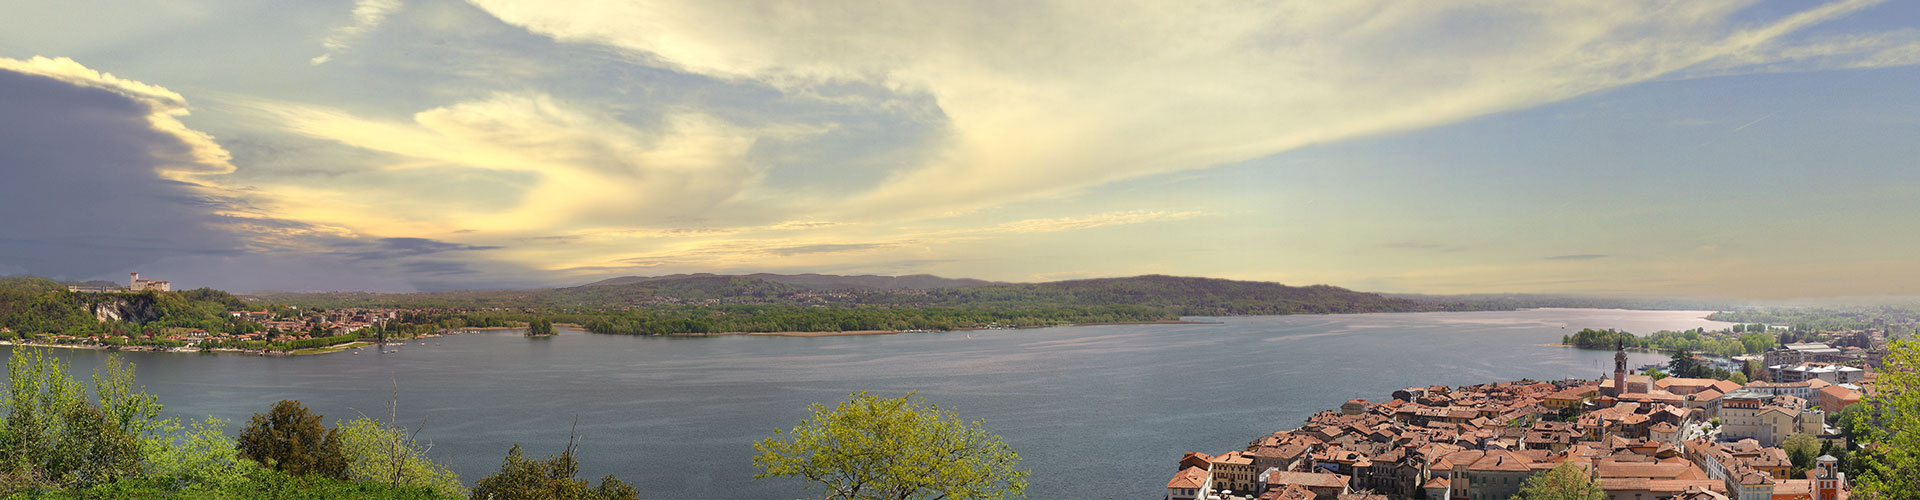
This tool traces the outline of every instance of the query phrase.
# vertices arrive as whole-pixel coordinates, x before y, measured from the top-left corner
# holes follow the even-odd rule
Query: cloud
[[[472,261],[457,267],[420,258],[459,252],[493,251],[503,247],[412,237],[376,238],[348,227],[275,217],[260,205],[272,199],[259,193],[219,186],[235,168],[224,149],[210,135],[187,128],[175,118],[186,114],[187,100],[171,90],[93,70],[70,59],[37,57],[26,60],[0,58],[0,214],[0,258],[9,271],[66,279],[121,278],[131,269],[186,287],[215,286],[239,291],[269,288],[407,290],[458,285],[446,277],[473,274]],[[510,280],[525,268],[494,264]]]
[[[1465,247],[1454,245],[1449,245],[1432,242],[1408,240],[1383,244],[1381,247],[1389,249],[1422,251],[1440,253],[1450,253],[1462,251]]]
[[[35,57],[23,60],[0,57],[0,70],[52,79],[70,85],[103,91],[123,98],[142,113],[140,117],[152,131],[170,137],[149,142],[148,148],[153,160],[145,162],[162,177],[173,181],[197,184],[200,176],[232,173],[234,168],[230,161],[231,155],[209,135],[187,127],[177,119],[188,114],[187,102],[181,95],[162,87],[125,79],[89,68],[69,58]],[[92,98],[94,104],[100,103],[102,99]]]
[[[520,188],[519,200],[492,211],[449,211],[433,204],[404,208],[363,199],[357,193],[298,185],[261,185],[263,191],[288,194],[277,199],[306,201],[281,203],[273,211],[301,220],[334,221],[375,221],[374,233],[417,233],[448,226],[494,233],[601,227],[626,228],[657,226],[702,218],[709,210],[737,197],[760,177],[747,152],[762,137],[806,132],[784,128],[742,128],[702,113],[683,110],[669,113],[647,128],[633,126],[608,113],[538,92],[498,94],[415,113],[409,123],[365,119],[335,110],[283,103],[257,102],[251,105],[296,133],[397,156],[390,164],[367,167],[390,175],[426,167],[451,172],[511,172],[531,175],[533,180]],[[426,183],[413,188],[433,192],[437,186]]]
[[[784,247],[769,249],[772,254],[787,256],[809,254],[855,252],[883,248],[890,246],[885,244],[863,243],[859,244],[816,244]]]
[[[479,272],[473,269],[466,262],[448,261],[419,261],[402,263],[400,267],[411,273],[437,275],[462,275],[475,274]]]
[[[821,211],[833,220],[934,216],[1148,175],[1215,166],[1271,155],[1310,144],[1445,124],[1660,78],[1703,64],[1738,70],[1796,55],[1805,46],[1785,41],[1806,28],[1856,12],[1877,1],[1833,1],[1761,23],[1744,21],[1743,3],[1623,3],[1611,0],[1576,2],[1298,2],[1236,1],[1145,4],[1067,1],[990,4],[962,2],[810,2],[777,6],[735,1],[585,0],[551,3],[475,0],[499,19],[560,41],[621,47],[663,67],[733,81],[757,81],[800,97],[818,88],[857,82],[934,102],[949,133],[921,163],[892,173],[876,188]],[[1904,65],[1902,44],[1835,44],[1813,52]]]
[[[1107,226],[1187,219],[1201,214],[1193,211],[1177,212],[1135,210],[1131,211],[1109,212],[1090,216],[1029,219],[1005,223],[998,226],[997,230],[1021,233],[1052,232],[1081,230]]]
[[[1611,256],[1603,254],[1572,254],[1570,255],[1558,255],[1545,257],[1546,260],[1563,261],[1582,261],[1603,259]]]
[[[0,180],[0,231],[0,258],[32,273],[71,279],[110,276],[165,257],[227,255],[240,251],[238,238],[224,227],[228,219],[216,213],[220,205],[197,185],[182,180],[231,170],[224,153],[209,136],[186,128],[173,117],[185,114],[186,101],[173,91],[92,70],[69,59],[37,57],[27,60],[0,58]]]
[[[334,53],[348,50],[351,44],[365,34],[377,28],[390,14],[401,6],[400,0],[357,0],[352,11],[352,23],[335,29],[321,43],[326,52],[309,60],[311,65],[320,65],[330,61]]]
[[[493,250],[503,248],[499,246],[483,246],[444,242],[425,238],[403,237],[379,238],[370,243],[376,248],[371,250],[353,251],[348,254],[360,259],[390,259],[428,255],[449,252]]]

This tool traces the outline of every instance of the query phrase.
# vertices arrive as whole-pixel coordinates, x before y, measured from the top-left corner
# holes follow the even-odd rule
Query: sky
[[[332,2],[19,1],[0,22],[0,274],[123,281],[131,270],[187,288],[406,291],[567,286],[615,276],[714,273],[922,274],[1026,282],[1153,273],[1339,286],[1380,292],[1658,294],[1764,299],[1920,295],[1920,5],[1871,1],[1483,1],[1479,2],[1091,1],[852,2],[585,0],[367,0]]]

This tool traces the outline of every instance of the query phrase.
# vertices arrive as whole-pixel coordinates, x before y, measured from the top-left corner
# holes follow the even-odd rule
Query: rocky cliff
[[[123,321],[137,323],[145,323],[159,318],[159,314],[154,306],[155,299],[149,294],[113,294],[100,296],[97,301],[90,304],[91,311],[99,321]]]

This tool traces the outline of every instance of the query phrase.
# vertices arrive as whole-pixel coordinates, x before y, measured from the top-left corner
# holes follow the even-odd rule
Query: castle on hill
[[[170,282],[162,280],[151,280],[141,278],[139,273],[136,271],[131,273],[128,286],[123,289],[119,287],[71,285],[67,288],[70,292],[93,293],[110,293],[124,291],[134,292],[147,291],[159,291],[163,292],[170,291]]]

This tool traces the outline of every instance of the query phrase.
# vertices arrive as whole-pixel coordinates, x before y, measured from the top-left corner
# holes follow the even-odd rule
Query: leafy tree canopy
[[[839,500],[892,499],[999,499],[1019,496],[1025,489],[1028,472],[1019,468],[1019,456],[997,436],[984,430],[981,422],[966,422],[950,412],[914,399],[912,395],[895,398],[880,398],[861,391],[832,409],[818,404],[812,405],[813,417],[791,430],[754,444],[758,453],[753,460],[760,471],[755,478],[792,477],[808,479],[825,490],[827,498]]]

